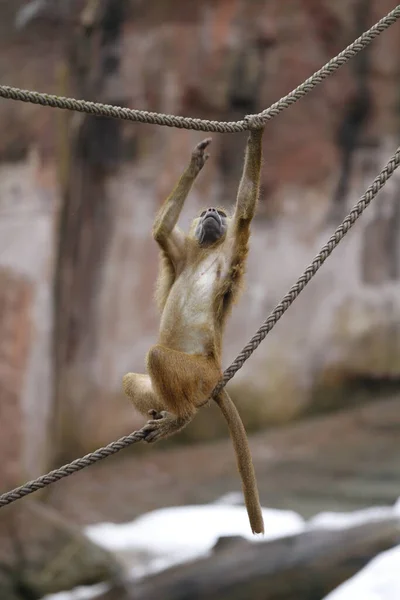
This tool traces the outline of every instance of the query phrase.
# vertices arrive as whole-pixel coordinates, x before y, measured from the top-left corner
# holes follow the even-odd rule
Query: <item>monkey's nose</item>
[[[212,208],[208,208],[207,211],[208,212],[217,212],[217,210],[215,208],[211,207]]]

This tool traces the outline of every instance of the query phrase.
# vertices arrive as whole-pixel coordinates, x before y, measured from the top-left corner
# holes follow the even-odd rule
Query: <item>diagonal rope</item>
[[[375,39],[379,35],[398,20],[400,16],[400,4],[330,61],[324,66],[286,96],[282,98],[267,109],[256,115],[250,115],[239,121],[233,122],[206,120],[196,118],[177,116],[127,108],[31,91],[8,86],[0,86],[0,97],[35,104],[85,113],[92,115],[171,127],[190,129],[201,131],[225,133],[232,133],[245,131],[255,127],[260,127],[308,93],[317,85],[338,69]]]
[[[307,94],[316,86],[346,63],[374,40],[379,35],[398,20],[400,16],[400,5],[397,5],[394,9],[363,34],[325,65],[287,95],[273,104],[267,109],[256,115],[250,115],[245,118],[249,120],[252,119],[254,124],[265,125],[267,121],[273,118]]]
[[[0,496],[0,508],[28,495],[79,471],[101,460],[119,452],[121,450],[144,439],[145,435],[142,430],[138,430],[111,443],[106,446],[75,460],[74,461],[26,483]]]
[[[281,301],[272,312],[250,341],[231,365],[226,369],[222,380],[213,391],[212,396],[217,394],[244,364],[276,324],[324,263],[333,251],[378,193],[392,175],[400,163],[400,146],[383,169],[335,231],[329,239]]]
[[[225,372],[222,380],[213,391],[212,396],[217,394],[243,365],[309,282],[364,211],[392,175],[400,163],[400,146],[387,164],[343,221],[307,268],[277,306],[231,365]],[[132,444],[144,440],[145,433],[142,429],[121,438],[98,450],[50,472],[40,477],[1,495],[0,500],[0,508],[66,477],[118,452]]]

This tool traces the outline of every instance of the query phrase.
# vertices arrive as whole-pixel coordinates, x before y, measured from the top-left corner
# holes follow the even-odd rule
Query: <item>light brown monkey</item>
[[[198,144],[192,153],[191,161],[176,186],[159,211],[153,227],[153,236],[161,248],[161,263],[157,289],[157,299],[162,314],[158,342],[147,354],[147,375],[128,373],[123,380],[124,390],[140,413],[154,417],[145,425],[146,441],[152,442],[177,432],[191,420],[199,407],[207,403],[211,393],[222,376],[221,363],[222,336],[226,318],[239,291],[247,256],[251,221],[254,215],[259,192],[262,146],[262,130],[254,130],[249,135],[243,172],[233,216],[229,218],[223,210],[210,207],[193,220],[188,236],[176,225],[187,195],[209,156],[204,152],[212,139],[206,139]],[[237,458],[238,468],[242,479],[245,501],[253,533],[262,533],[264,528],[254,469],[245,430],[239,414],[224,388],[216,400],[228,424]]]

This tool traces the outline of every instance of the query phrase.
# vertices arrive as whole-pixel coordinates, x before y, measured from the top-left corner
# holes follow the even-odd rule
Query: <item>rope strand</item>
[[[138,430],[111,443],[106,446],[75,460],[74,461],[26,483],[0,496],[0,508],[16,501],[32,493],[44,488],[93,464],[118,452],[123,449],[144,439],[145,435],[142,430]]]
[[[224,133],[233,133],[242,132],[254,128],[259,128],[311,91],[317,85],[332,74],[369,44],[384,31],[398,20],[400,16],[400,4],[383,18],[304,82],[287,95],[259,114],[246,116],[243,120],[232,122],[218,121],[172,115],[127,108],[37,92],[8,86],[0,85],[0,97],[56,108],[86,113],[91,115],[178,128],[190,129],[200,131]]]
[[[280,319],[301,292],[315,275],[340,242],[395,171],[400,163],[400,146],[387,164],[335,231],[330,238],[282,300],[276,307],[239,355],[225,372],[222,380],[213,391],[212,396],[217,394],[244,364]]]

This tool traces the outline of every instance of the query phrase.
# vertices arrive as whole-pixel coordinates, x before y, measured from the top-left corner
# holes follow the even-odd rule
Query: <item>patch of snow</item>
[[[326,596],[324,600],[400,600],[400,546],[397,546],[380,554],[373,559],[361,570],[355,575]],[[342,527],[348,527],[385,518],[400,518],[400,497],[392,507],[374,507],[349,513],[321,513],[313,518],[307,523],[312,526],[336,529]]]
[[[244,497],[242,492],[230,492],[225,494],[219,498],[213,503],[215,504],[231,505],[238,505],[243,506],[244,504]]]
[[[305,530],[314,528],[339,529],[387,518],[400,517],[400,497],[393,507],[376,507],[345,513],[321,512],[306,522],[296,512],[263,508],[266,536],[253,536],[250,531],[246,509],[242,505],[241,493],[233,493],[223,496],[213,504],[206,505],[165,508],[145,514],[131,522],[122,524],[102,523],[85,528],[85,533],[92,541],[116,554],[126,566],[130,577],[138,578],[163,570],[171,566],[208,555],[220,536],[241,536],[250,541],[258,542],[300,533]],[[400,545],[379,555],[357,574],[328,595],[324,600],[400,600]],[[108,590],[106,583],[97,586],[81,587],[69,592],[46,596],[44,600],[89,600]]]
[[[400,596],[400,545],[380,554],[369,562],[370,563],[354,576],[325,597],[326,600],[399,600]]]
[[[87,527],[85,533],[92,541],[109,550],[118,554],[130,553],[134,551],[137,555],[136,563],[129,574],[139,577],[162,570],[170,566],[207,555],[220,536],[241,536],[251,541],[264,541],[298,533],[304,530],[304,520],[296,512],[270,509],[263,509],[263,514],[266,532],[264,536],[254,536],[250,531],[246,509],[242,506],[231,506],[224,504],[210,504],[197,506],[174,507],[157,510],[146,514],[129,523],[120,524],[104,523]]]
[[[392,518],[397,516],[395,507],[380,506],[382,507],[374,507],[346,513],[336,512],[322,512],[313,517],[307,522],[307,526],[313,528],[339,529],[364,524],[364,523],[378,521],[387,518]],[[399,507],[399,517],[400,515],[400,505]]]
[[[41,599],[44,600],[90,600],[98,596],[107,592],[111,587],[107,584],[99,584],[91,586],[86,586],[78,587],[73,590],[66,592],[62,592],[54,594],[47,595]]]

